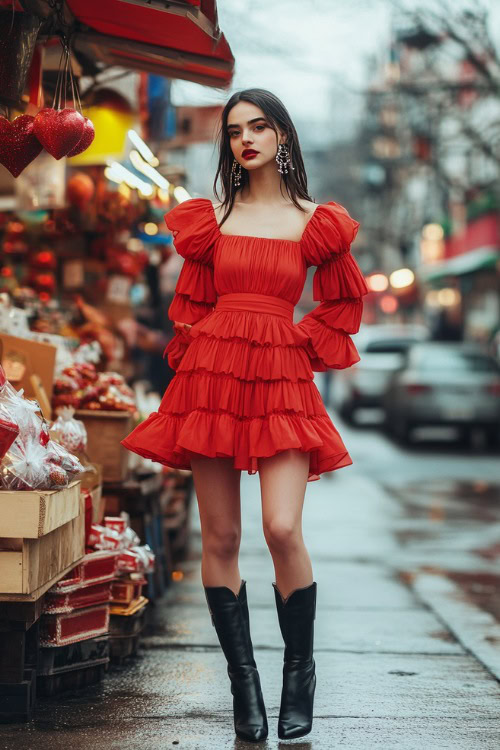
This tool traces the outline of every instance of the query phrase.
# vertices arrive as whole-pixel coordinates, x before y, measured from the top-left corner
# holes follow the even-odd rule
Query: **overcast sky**
[[[345,137],[354,126],[361,113],[362,92],[375,61],[384,59],[391,35],[391,22],[394,4],[393,0],[271,0],[218,0],[219,24],[230,45],[236,61],[234,79],[230,90],[222,92],[178,79],[173,82],[172,98],[175,105],[195,105],[225,103],[233,91],[255,86],[269,89],[282,99],[297,127],[301,141],[307,140],[309,144]],[[497,39],[500,32],[500,0],[482,0],[492,12],[492,28],[496,28]],[[417,4],[412,0],[405,0],[410,7],[421,7],[425,1],[432,5],[439,0],[423,0]],[[467,0],[455,0],[453,5],[470,4]]]

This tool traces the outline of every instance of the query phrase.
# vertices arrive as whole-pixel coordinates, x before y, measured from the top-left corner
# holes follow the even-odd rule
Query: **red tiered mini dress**
[[[362,297],[369,290],[349,247],[360,225],[336,202],[320,203],[307,224],[300,241],[221,234],[210,199],[192,198],[176,206],[165,217],[178,253],[185,259],[168,312],[170,320],[193,324],[188,333],[177,332],[164,351],[175,374],[165,392],[160,407],[122,441],[127,449],[171,467],[189,469],[192,455],[232,457],[234,468],[256,474],[259,459],[292,448],[311,453],[308,481],[320,479],[320,474],[352,464],[352,459],[326,411],[312,372],[345,368],[360,360],[349,334],[359,331],[362,309]],[[293,312],[304,288],[307,266],[317,266],[313,280],[313,298],[321,303],[294,325]]]

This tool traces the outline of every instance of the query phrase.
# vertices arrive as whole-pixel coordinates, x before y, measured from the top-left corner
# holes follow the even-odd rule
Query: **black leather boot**
[[[248,606],[246,592],[246,582],[242,581],[240,591],[237,597],[229,587],[204,587],[208,605],[220,644],[228,663],[228,674],[230,678],[233,697],[234,725],[237,736],[244,740],[256,742],[264,740],[268,737],[268,725],[259,676],[253,654],[253,648],[250,635]]]
[[[278,725],[278,735],[280,739],[291,739],[301,737],[309,733],[312,727],[314,694],[316,685],[315,664],[313,657],[314,623],[315,618],[317,585],[314,581],[310,586],[295,590],[284,601],[276,585],[273,583],[280,628],[285,645],[281,701]]]

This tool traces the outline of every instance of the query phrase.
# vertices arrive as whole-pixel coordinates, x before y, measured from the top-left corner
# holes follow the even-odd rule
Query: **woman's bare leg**
[[[291,449],[279,453],[274,456],[259,459],[259,473],[262,501],[262,511],[264,534],[273,559],[277,586],[284,599],[295,589],[309,586],[313,581],[312,566],[302,535],[302,515],[310,458],[309,453]]]
[[[204,586],[227,586],[237,595],[240,589],[241,579],[238,564],[238,556],[241,537],[240,470],[234,470],[231,458],[210,458],[202,456],[197,456],[191,459],[191,466],[201,520],[202,544],[202,581]]]

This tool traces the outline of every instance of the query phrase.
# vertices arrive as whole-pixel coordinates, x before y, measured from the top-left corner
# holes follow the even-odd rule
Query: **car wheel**
[[[460,428],[458,433],[459,435],[459,444],[465,448],[472,447],[473,443],[473,430],[474,430],[473,426],[464,427]]]
[[[488,446],[492,448],[498,447],[500,443],[500,430],[495,427],[493,428],[489,428],[485,429],[485,435]]]
[[[348,425],[353,426],[355,423],[354,414],[355,410],[349,405],[343,405],[340,410],[340,415],[342,418]]]
[[[402,444],[406,445],[411,442],[412,427],[405,418],[401,417],[395,421],[394,426],[394,433],[397,438]]]

